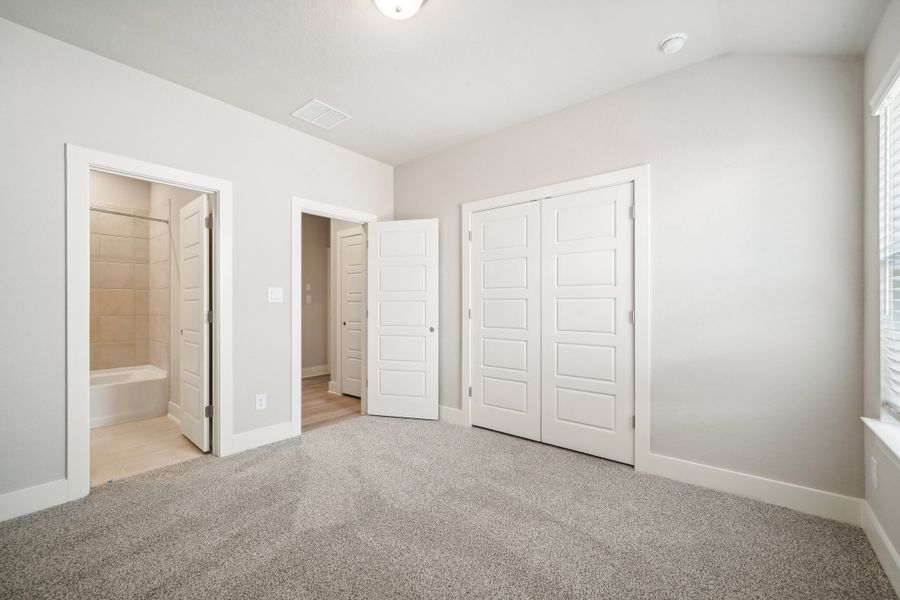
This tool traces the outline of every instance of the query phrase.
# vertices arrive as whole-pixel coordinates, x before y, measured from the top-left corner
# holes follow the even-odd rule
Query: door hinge
[[[472,386],[469,386],[468,389],[468,397],[472,398]]]
[[[472,317],[472,310],[470,307],[468,310],[468,318],[471,319]]]
[[[472,241],[473,237],[472,230],[469,230],[468,233],[468,240],[471,241]]]
[[[208,310],[206,316],[206,322],[208,323],[212,323],[213,321],[213,312],[212,310]]]
[[[629,207],[629,218],[633,220],[636,218],[636,211],[634,206]]]
[[[214,411],[214,409],[212,404],[208,405],[206,405],[204,411],[204,416],[208,418],[212,418]]]
[[[633,310],[631,311],[629,311],[629,319],[630,323],[634,325],[636,320],[635,317],[635,311]]]
[[[633,415],[631,417],[631,427],[634,429],[636,426],[636,417],[637,416]]]
[[[211,214],[205,217],[205,228],[208,229],[212,229],[213,223],[213,218]]]

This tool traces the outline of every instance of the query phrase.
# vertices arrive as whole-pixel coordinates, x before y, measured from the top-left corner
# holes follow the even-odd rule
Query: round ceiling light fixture
[[[405,20],[415,15],[419,10],[424,2],[424,0],[373,0],[380,11],[391,19],[400,20]]]
[[[687,35],[684,33],[676,33],[666,37],[659,43],[658,48],[660,51],[666,54],[675,54],[683,48],[687,39]]]

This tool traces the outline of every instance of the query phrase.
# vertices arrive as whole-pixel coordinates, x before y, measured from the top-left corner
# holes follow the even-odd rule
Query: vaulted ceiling
[[[385,18],[369,0],[0,0],[0,16],[125,64],[153,74],[379,160],[396,165],[670,71],[729,52],[818,55],[858,55],[864,52],[888,0],[428,0],[418,15],[404,22]],[[353,116],[350,120],[330,131],[296,120],[290,114],[314,96]],[[687,32],[689,41],[681,53],[667,56],[657,50],[658,41],[672,32]]]

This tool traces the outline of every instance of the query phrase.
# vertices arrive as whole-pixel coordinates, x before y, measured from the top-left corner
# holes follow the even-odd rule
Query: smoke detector
[[[350,115],[314,98],[306,104],[292,113],[294,117],[312,124],[327,130],[329,130],[350,119]]]
[[[659,43],[658,48],[660,51],[666,54],[675,54],[683,48],[686,42],[687,36],[685,33],[676,33],[666,37]]]

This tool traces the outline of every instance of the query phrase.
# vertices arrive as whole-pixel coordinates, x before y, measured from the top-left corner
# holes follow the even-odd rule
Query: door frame
[[[232,247],[233,199],[232,182],[70,144],[65,144],[66,181],[66,444],[66,480],[69,501],[87,495],[90,491],[90,364],[89,360],[90,250],[90,172],[96,171],[185,188],[213,195],[216,214],[212,271],[214,275],[214,284],[210,292],[216,312],[213,322],[213,337],[212,352],[213,454],[221,457],[233,453],[233,317]]]
[[[647,164],[461,204],[461,246],[462,250],[461,297],[461,349],[460,410],[441,407],[442,418],[471,427],[471,398],[469,394],[471,383],[471,325],[468,315],[471,308],[471,261],[470,234],[472,213],[599,188],[632,183],[634,196],[634,371],[635,446],[634,467],[643,471],[650,458],[649,358],[650,354],[650,243],[649,198],[650,168]]]
[[[364,225],[379,219],[374,214],[295,196],[291,196],[291,398],[291,435],[296,436],[301,435],[302,425],[302,319],[303,301],[302,278],[302,214],[309,214],[332,219],[337,219]],[[365,373],[366,363],[366,327],[362,329],[362,368]],[[361,414],[367,414],[367,390],[364,384],[361,391]],[[367,300],[365,287],[362,301]]]
[[[358,233],[345,233],[351,229],[349,228],[336,232],[336,246],[333,250],[334,261],[332,267],[337,276],[334,279],[335,298],[331,299],[336,309],[333,322],[333,332],[335,336],[335,344],[338,350],[335,354],[337,359],[332,367],[334,377],[330,380],[336,384],[335,390],[329,388],[329,392],[343,395],[342,382],[342,362],[343,342],[342,338],[343,328],[338,323],[342,323],[342,303],[341,299],[342,289],[341,280],[342,276],[341,269],[342,251],[340,246],[342,237],[349,237]],[[363,312],[362,319],[362,330],[367,328],[367,315]],[[365,228],[361,226],[361,235],[364,243],[368,242]],[[364,281],[363,301],[367,301],[367,286]],[[367,413],[367,402],[362,408],[362,415]],[[361,341],[366,340],[366,332],[361,332]],[[363,375],[362,368],[366,364],[361,361],[361,378]],[[364,276],[368,265],[364,264]],[[361,354],[366,353],[361,348]]]

